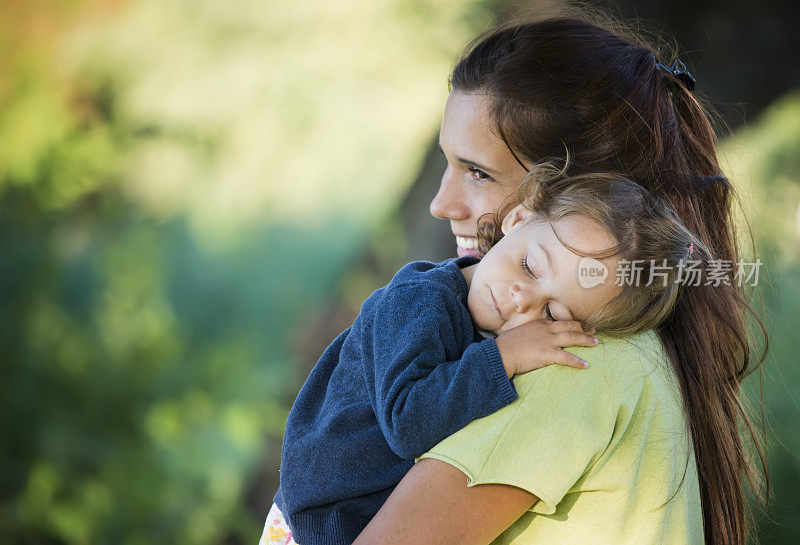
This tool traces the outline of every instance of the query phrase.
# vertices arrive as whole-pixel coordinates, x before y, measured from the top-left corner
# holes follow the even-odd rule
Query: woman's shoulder
[[[565,348],[569,351],[583,358],[585,356],[592,359],[601,370],[619,369],[618,370],[639,368],[667,362],[667,356],[662,343],[656,331],[651,329],[640,333],[624,337],[616,338],[600,334],[596,335],[600,341],[596,347],[586,347],[578,346]]]
[[[585,377],[587,382],[594,386],[603,385],[611,391],[622,391],[654,381],[661,382],[666,380],[669,384],[673,373],[671,362],[656,330],[648,330],[640,333],[620,338],[596,335],[600,342],[594,347],[584,347],[580,346],[564,348],[589,362],[591,371]]]
[[[475,421],[440,444],[450,449],[469,451],[481,456],[492,450],[494,445],[507,443],[510,449],[516,445],[541,445],[540,439],[566,433],[575,438],[579,437],[597,447],[607,445],[618,423],[617,415],[652,397],[654,391],[661,398],[661,391],[674,398],[677,392],[668,358],[657,335],[653,330],[620,339],[600,336],[601,343],[595,347],[573,347],[566,349],[589,362],[589,369],[580,369],[559,365],[551,365],[514,378],[514,384],[520,398],[495,413]]]
[[[573,483],[607,451],[614,438],[624,434],[630,416],[639,404],[673,406],[675,395],[669,364],[656,332],[647,332],[622,339],[602,338],[600,347],[568,349],[591,363],[587,370],[554,364],[514,378],[519,399],[489,416],[473,421],[466,427],[442,441],[422,457],[437,458],[461,469],[470,478],[470,484],[501,483],[513,485],[528,490],[542,500],[541,512],[551,512]]]
[[[596,347],[569,347],[564,349],[589,362],[588,369],[583,370],[557,365],[553,365],[516,377],[514,381],[520,396],[521,404],[531,403],[542,404],[542,396],[547,398],[554,410],[558,410],[564,403],[577,402],[594,411],[611,411],[623,404],[635,403],[643,390],[648,384],[655,383],[666,388],[672,388],[672,372],[669,359],[656,332],[650,330],[622,338],[615,338],[601,335],[597,336],[600,341]],[[562,396],[558,399],[553,399],[555,395]]]

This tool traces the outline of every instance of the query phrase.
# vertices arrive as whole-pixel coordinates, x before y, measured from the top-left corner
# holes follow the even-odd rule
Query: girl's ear
[[[503,220],[501,225],[501,229],[504,235],[508,234],[514,226],[522,224],[533,215],[533,212],[520,203],[508,213]]]

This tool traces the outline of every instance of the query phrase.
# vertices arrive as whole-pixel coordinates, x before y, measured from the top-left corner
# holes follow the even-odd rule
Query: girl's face
[[[519,204],[503,220],[502,229],[505,235],[475,267],[471,277],[468,298],[468,308],[476,324],[480,329],[498,334],[532,320],[545,319],[584,321],[587,317],[618,294],[621,289],[614,281],[617,259],[613,257],[600,260],[609,272],[604,282],[584,289],[579,281],[579,264],[583,258],[569,250],[561,241],[583,253],[602,252],[618,243],[604,227],[594,220],[579,214],[568,215],[552,223],[541,221],[530,211]]]
[[[447,161],[447,167],[442,177],[439,190],[430,205],[430,213],[437,218],[450,220],[451,229],[456,238],[458,256],[478,256],[477,243],[477,220],[485,214],[494,212],[504,199],[515,194],[526,173],[526,169],[516,161],[507,146],[491,129],[493,125],[489,116],[490,101],[485,96],[452,92],[446,102],[440,133],[439,143]]]

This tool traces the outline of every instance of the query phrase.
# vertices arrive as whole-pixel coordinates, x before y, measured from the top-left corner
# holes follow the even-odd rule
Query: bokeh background
[[[444,166],[434,146],[453,59],[472,36],[523,9],[535,12],[560,6],[559,0],[524,3],[495,0],[226,0],[0,0],[0,491],[0,544],[255,544],[277,484],[281,433],[293,397],[325,345],[353,319],[363,299],[409,259],[442,259],[455,254],[448,225],[427,215]],[[720,147],[725,165],[741,193],[764,268],[754,297],[771,334],[772,348],[762,376],[748,378],[747,391],[755,400],[763,390],[774,498],[759,527],[762,544],[800,543],[800,342],[800,57],[796,54],[798,2],[650,0],[592,3],[676,38],[701,92],[711,98],[728,126]]]

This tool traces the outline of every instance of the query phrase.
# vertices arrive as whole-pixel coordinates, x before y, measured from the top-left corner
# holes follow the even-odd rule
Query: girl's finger
[[[546,365],[555,364],[564,365],[582,369],[586,369],[588,366],[588,362],[564,350],[555,350],[552,357],[547,359],[551,361]]]
[[[552,331],[558,333],[562,332],[571,331],[583,332],[582,326],[581,322],[575,321],[574,320],[570,321],[565,320],[563,321],[556,321],[551,324]]]
[[[583,346],[592,347],[598,344],[598,339],[582,332],[567,331],[555,334],[555,342],[558,347],[579,346]]]

